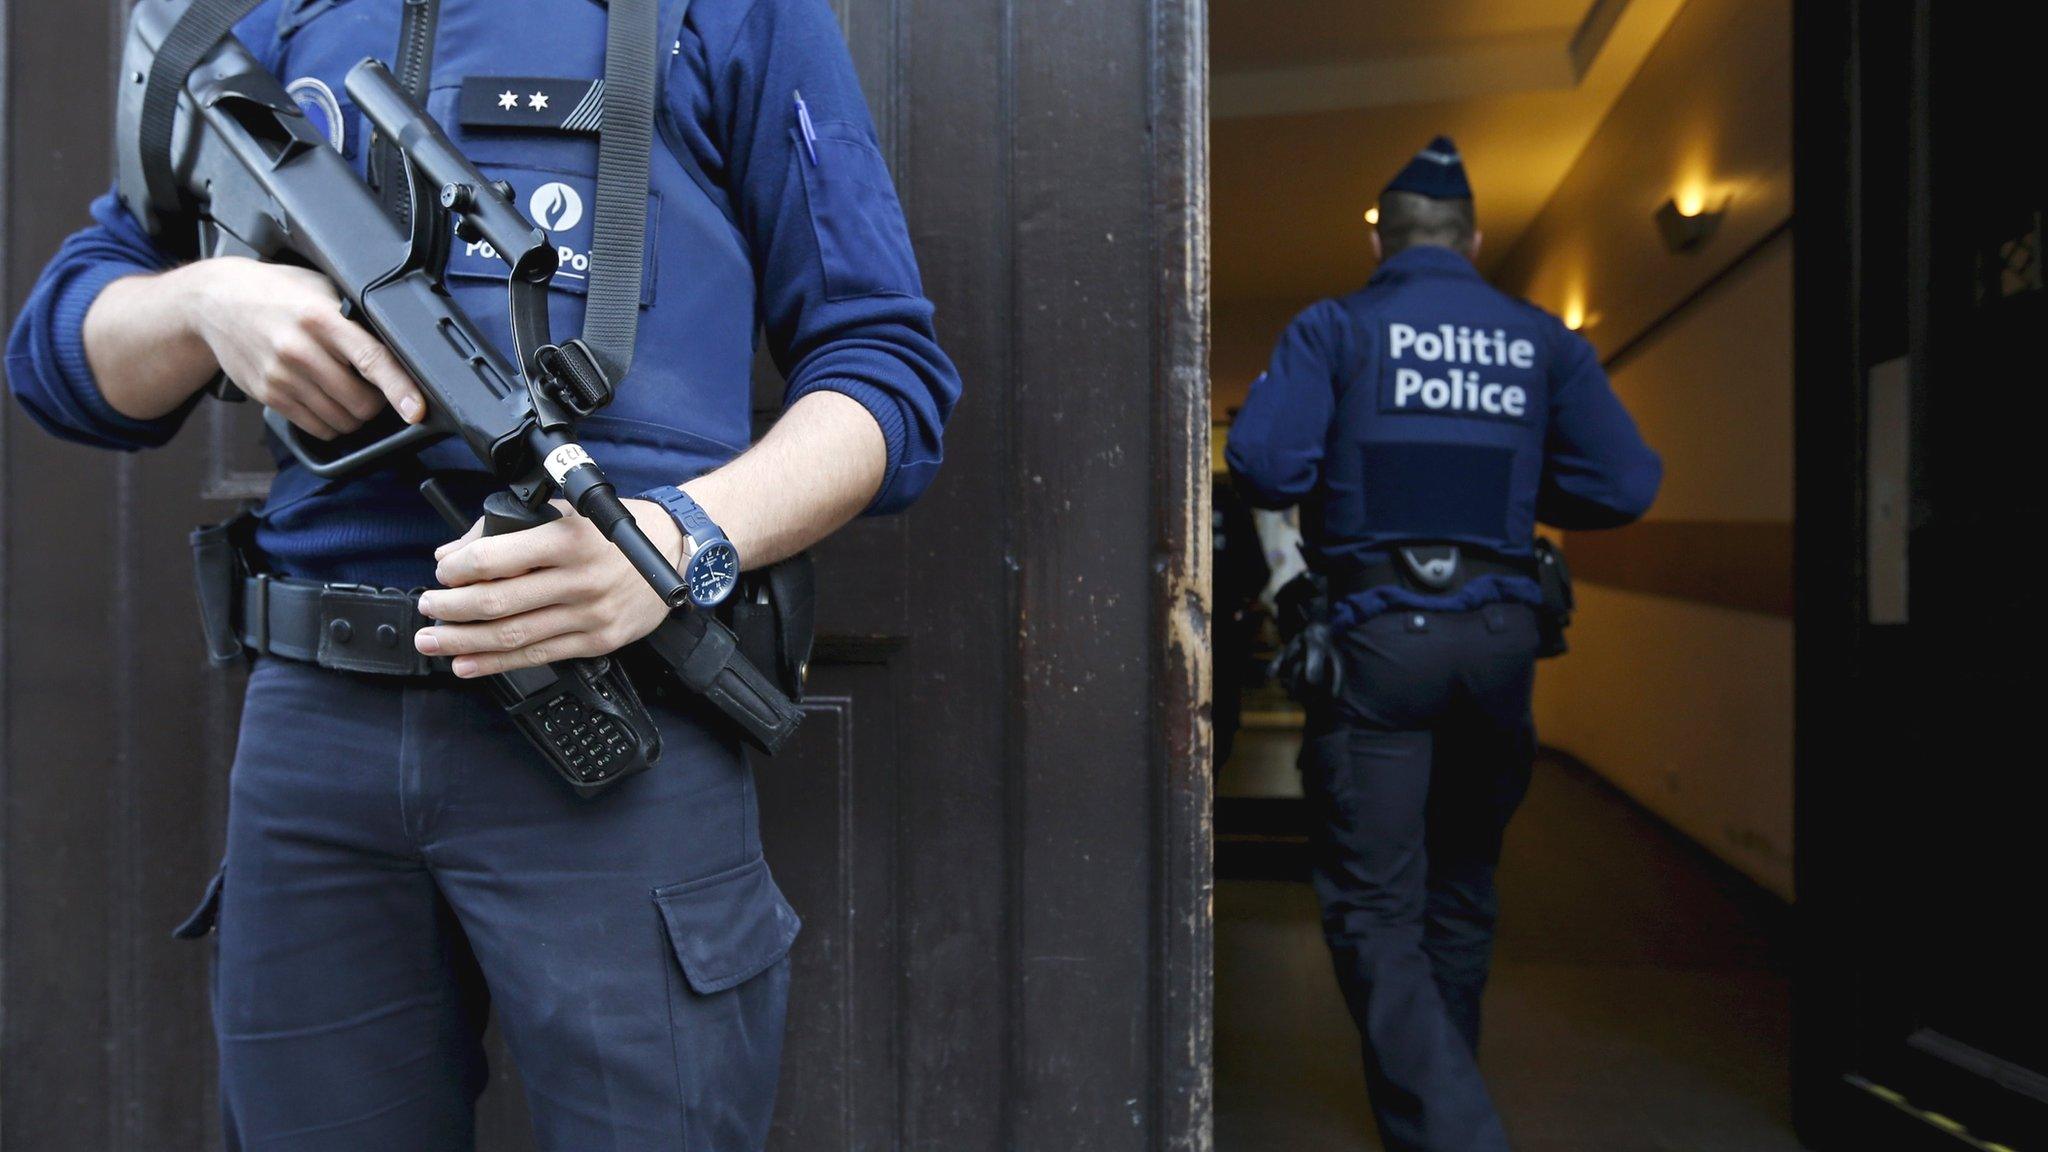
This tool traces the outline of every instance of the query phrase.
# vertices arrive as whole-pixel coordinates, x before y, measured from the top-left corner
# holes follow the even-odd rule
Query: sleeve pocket
[[[690,988],[702,996],[737,987],[785,958],[800,929],[800,921],[775,884],[764,859],[757,857],[745,866],[699,880],[658,889],[653,893],[674,951]]]
[[[210,880],[199,903],[172,932],[174,938],[184,940],[201,939],[213,931],[217,923],[221,904],[225,873],[224,863]]]
[[[815,162],[799,129],[791,129],[795,162],[802,171],[810,218],[818,245],[827,299],[837,301],[877,295],[922,295],[922,287],[900,202],[884,159],[858,126],[844,122],[821,122],[816,125]]]

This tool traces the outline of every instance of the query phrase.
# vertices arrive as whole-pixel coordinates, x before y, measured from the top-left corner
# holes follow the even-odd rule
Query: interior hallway
[[[1789,1127],[1789,1005],[1783,908],[1577,766],[1546,757],[1508,837],[1502,872],[1503,919],[1487,1006],[1483,1065],[1518,1152],[1775,1152],[1800,1148]],[[1322,944],[1312,893],[1300,880],[1232,878],[1284,875],[1299,866],[1299,850],[1290,844],[1293,734],[1246,730],[1219,783],[1216,919],[1216,1146],[1220,1152],[1348,1152],[1379,1147],[1364,1096],[1355,1037]]]

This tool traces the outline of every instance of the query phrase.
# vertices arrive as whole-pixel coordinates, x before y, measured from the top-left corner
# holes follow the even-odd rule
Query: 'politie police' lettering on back
[[[1532,389],[1541,383],[1535,340],[1501,327],[1478,329],[1460,324],[1431,325],[1391,321],[1385,325],[1381,411],[1396,413],[1434,413],[1489,417],[1526,422],[1530,416]]]

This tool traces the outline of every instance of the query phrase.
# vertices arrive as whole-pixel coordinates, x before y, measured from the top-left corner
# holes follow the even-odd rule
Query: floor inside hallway
[[[1507,841],[1501,879],[1503,916],[1487,1003],[1482,1065],[1517,1152],[1797,1152],[1789,1121],[1789,1011],[1785,910],[1579,766],[1545,755]],[[1218,782],[1216,929],[1216,1149],[1220,1152],[1354,1152],[1380,1148],[1362,1086],[1356,1036],[1329,965],[1303,863],[1295,732],[1246,729]]]

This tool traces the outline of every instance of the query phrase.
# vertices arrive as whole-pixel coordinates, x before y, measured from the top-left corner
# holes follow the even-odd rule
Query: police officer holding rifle
[[[220,934],[215,1020],[229,1145],[281,1149],[470,1148],[490,1008],[518,1059],[540,1144],[548,1149],[759,1149],[772,1115],[795,920],[763,862],[743,741],[773,749],[790,731],[807,603],[763,576],[772,646],[751,657],[718,613],[744,570],[772,571],[855,516],[900,511],[931,482],[960,380],[938,345],[897,201],[831,8],[817,0],[140,0],[123,69],[122,179],[45,269],[8,342],[8,382],[27,411],[57,436],[124,451],[165,444],[210,394],[263,404],[279,474],[254,517],[197,538],[202,600],[215,657],[252,658],[222,871],[180,934]],[[759,331],[789,383],[781,419],[751,448],[750,363]]]

